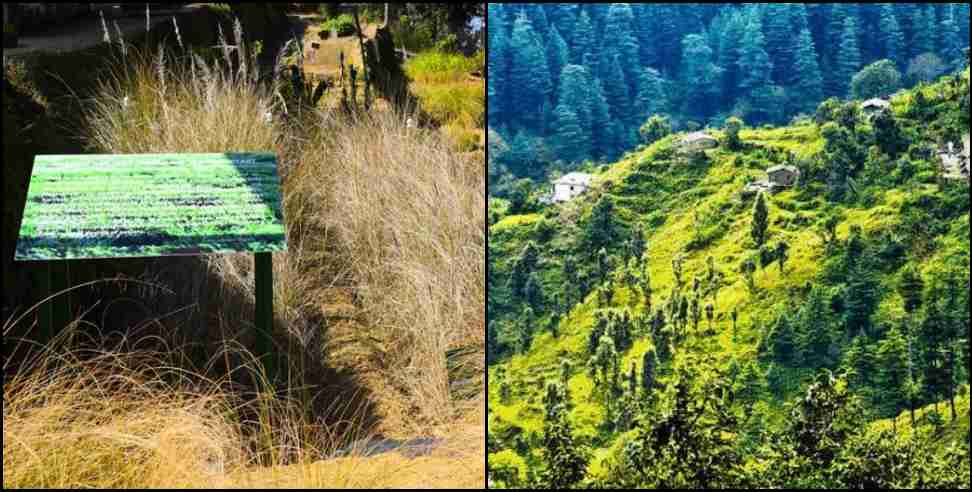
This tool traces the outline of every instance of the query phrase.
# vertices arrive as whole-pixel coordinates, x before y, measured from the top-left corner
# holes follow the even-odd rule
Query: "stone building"
[[[700,152],[706,150],[718,147],[718,140],[705,132],[699,131],[684,136],[679,142],[679,150],[686,153]]]
[[[783,165],[779,165],[770,168],[766,171],[770,182],[775,185],[782,187],[791,187],[795,185],[800,176],[800,170],[793,166]]]

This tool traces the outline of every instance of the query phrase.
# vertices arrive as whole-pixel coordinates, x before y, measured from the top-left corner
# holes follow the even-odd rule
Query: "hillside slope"
[[[736,420],[711,438],[739,460],[730,478],[745,486],[765,462],[769,436],[789,428],[794,404],[826,368],[843,375],[835,388],[849,387],[865,418],[874,419],[904,410],[907,402],[887,396],[904,388],[888,362],[902,330],[914,344],[914,373],[923,361],[933,315],[908,311],[899,291],[903,271],[917,270],[925,288],[917,295],[946,313],[943,329],[957,359],[964,357],[964,371],[951,371],[951,379],[967,381],[969,231],[968,180],[943,180],[934,150],[968,132],[968,72],[894,96],[890,132],[884,118],[860,115],[855,104],[824,103],[815,118],[780,128],[743,129],[740,144],[730,151],[725,132],[710,131],[722,145],[692,158],[679,152],[680,135],[667,137],[595,171],[593,193],[557,208],[527,205],[525,214],[509,215],[511,204],[496,199],[490,203],[489,388],[490,473],[502,486],[546,479],[564,471],[551,469],[550,463],[569,455],[548,432],[560,425],[570,430],[567,440],[591,451],[577,478],[580,484],[698,486],[689,476],[621,478],[633,461],[632,440],[678,410],[680,382],[691,381],[685,391],[702,398],[706,390],[726,389],[727,416],[700,404],[697,415]],[[767,168],[789,164],[802,171],[797,187],[765,198],[768,212],[767,250],[761,252],[753,240],[754,198],[743,193],[748,183],[765,178]],[[942,401],[957,386],[929,379],[912,403]],[[968,427],[968,398],[956,401]],[[780,242],[786,245],[784,262],[777,261]],[[833,177],[846,161],[846,179]],[[745,266],[750,257],[754,264],[751,282]],[[651,373],[655,383],[646,386],[644,373]],[[658,366],[645,371],[648,357]],[[787,484],[805,483],[790,475]]]

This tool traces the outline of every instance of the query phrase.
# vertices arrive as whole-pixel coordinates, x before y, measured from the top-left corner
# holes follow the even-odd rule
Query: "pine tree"
[[[766,44],[762,32],[762,27],[758,15],[754,13],[748,24],[744,38],[738,66],[742,79],[739,86],[741,91],[749,98],[754,113],[764,114],[771,110],[772,80],[773,64],[766,51]],[[750,116],[746,118],[753,124],[761,122],[763,118]]]
[[[561,103],[554,112],[553,134],[550,138],[551,142],[551,148],[558,157],[569,162],[577,162],[590,159],[591,149],[590,134],[583,131],[580,121],[576,113],[570,109],[565,104]]]
[[[772,331],[771,336],[773,347],[774,360],[780,364],[791,367],[800,367],[803,363],[803,359],[791,321],[785,314],[781,314],[778,318],[776,323]]]
[[[563,3],[552,6],[548,15],[548,19],[552,27],[555,27],[562,37],[562,39],[572,39],[574,30],[577,20],[577,4]]]
[[[550,402],[546,410],[546,418],[544,422],[543,443],[543,464],[542,481],[546,488],[557,489],[569,489],[584,478],[588,461],[583,447],[576,442],[567,414],[565,403],[555,400]],[[566,390],[556,388],[552,390],[548,388],[548,393],[560,393]]]
[[[920,322],[918,337],[920,341],[919,356],[922,371],[925,379],[927,396],[932,400],[939,401],[947,394],[951,381],[946,367],[947,363],[946,354],[949,341],[949,329],[947,317],[936,298],[938,293],[930,293],[924,319]]]
[[[722,85],[722,106],[730,106],[739,94],[739,85],[744,74],[740,71],[739,62],[742,54],[743,40],[746,30],[746,24],[742,12],[736,11],[726,21],[722,35],[718,59],[718,65],[723,68]]]
[[[642,67],[650,67],[656,65],[658,58],[658,54],[652,42],[653,25],[655,5],[636,3],[631,5],[632,12],[634,16],[634,21],[633,34],[635,35],[639,48],[638,64]]]
[[[660,73],[656,70],[652,68],[645,68],[640,73],[638,81],[638,91],[634,106],[634,117],[636,122],[646,122],[649,117],[666,113],[668,110],[668,91],[665,90],[665,82]]]
[[[524,248],[514,263],[511,271],[510,280],[510,291],[516,297],[523,297],[525,294],[525,288],[530,275],[536,271],[539,261],[539,252],[535,243],[529,242]]]
[[[963,55],[962,48],[967,47],[969,42],[968,38],[961,38],[959,25],[955,17],[955,11],[958,7],[952,3],[945,6],[946,11],[944,16],[937,27],[937,31],[938,37],[936,45],[936,50],[943,58],[950,67],[957,69],[964,67],[965,58]]]
[[[714,54],[705,37],[701,35],[692,34],[685,37],[682,43],[683,59],[680,78],[686,94],[686,111],[691,115],[705,120],[714,113],[718,95],[722,70],[713,63]]]
[[[523,301],[535,311],[533,312],[542,312],[545,304],[544,299],[543,287],[536,272],[531,272],[528,276],[525,284],[523,288]]]
[[[765,243],[767,237],[768,225],[768,210],[764,194],[760,193],[757,197],[754,204],[752,221],[751,226],[751,236],[757,248],[762,247]]]
[[[627,83],[620,62],[620,56],[611,49],[604,49],[604,62],[601,66],[602,71],[599,77],[603,85],[604,94],[608,104],[612,123],[616,122],[624,126],[632,126],[631,101]],[[614,149],[623,148],[627,142],[621,141],[614,141]]]
[[[538,42],[541,46],[545,46],[547,42],[547,37],[549,33],[549,24],[544,7],[540,4],[524,4],[521,8],[527,17],[532,26]]]
[[[859,34],[857,20],[853,17],[847,17],[844,22],[844,26],[842,31],[840,48],[836,56],[833,73],[834,77],[829,95],[844,97],[848,95],[848,90],[852,77],[860,70],[862,63],[862,57],[859,45]]]
[[[805,29],[800,32],[795,55],[793,74],[793,91],[795,103],[793,105],[795,112],[812,113],[817,103],[823,96],[823,79],[818,60],[818,56],[809,30]]]
[[[846,332],[851,334],[860,332],[869,333],[871,328],[871,317],[878,305],[880,298],[878,294],[878,285],[865,259],[853,263],[848,275],[847,296],[845,310],[845,324]]]
[[[904,301],[904,309],[910,316],[914,316],[921,308],[923,303],[924,287],[924,283],[918,271],[912,264],[903,269],[899,277],[898,286],[898,292]]]
[[[552,80],[551,79],[552,86],[556,91],[560,86],[560,76],[562,71],[569,61],[569,50],[566,43],[556,28],[552,28],[550,32],[547,44],[547,61]]]
[[[683,36],[680,32],[677,19],[680,14],[677,4],[659,4],[653,8],[654,20],[653,38],[650,44],[656,47],[660,64],[659,70],[671,77],[679,66],[682,56],[680,50]]]
[[[510,46],[511,59],[509,73],[509,86],[517,89],[510,92],[510,106],[516,109],[519,122],[524,128],[540,131],[543,113],[552,87],[546,58],[529,21],[525,15],[519,14],[513,28]]]
[[[628,93],[634,96],[638,74],[638,64],[634,61],[639,60],[640,52],[639,43],[634,33],[634,16],[630,4],[614,3],[608,8],[605,20],[603,39],[601,41],[601,58],[606,59],[616,56],[624,62],[620,67],[623,71]],[[630,100],[624,102],[629,104]]]
[[[792,66],[796,48],[793,33],[790,14],[791,4],[779,3],[769,3],[766,7],[764,29],[767,53],[773,64],[772,79],[776,84],[782,85],[788,82],[786,69]]]
[[[592,143],[594,157],[608,159],[618,151],[618,137],[616,123],[611,116],[610,109],[603,87],[600,81],[596,79],[592,81],[591,92],[591,109]]]
[[[892,4],[881,4],[880,13],[880,34],[881,56],[895,62],[899,69],[903,68],[905,59],[904,44],[904,38]]]
[[[487,81],[489,121],[491,126],[498,126],[507,119],[506,108],[506,101],[509,96],[507,63],[509,58],[508,47],[507,29],[501,13],[503,4],[489,4],[488,9],[489,18],[488,41],[490,48],[488,54],[488,70],[489,76]]]
[[[935,33],[937,29],[935,16],[934,7],[930,5],[924,6],[916,6],[916,11],[913,18],[913,36],[909,44],[910,50],[910,59],[926,53],[933,53],[935,50]]]
[[[584,65],[584,59],[585,55],[593,55],[596,41],[594,30],[591,20],[586,10],[582,10],[577,18],[577,22],[573,31],[570,62],[579,65]]]
[[[830,299],[825,288],[815,287],[811,291],[807,299],[798,312],[795,324],[795,333],[797,345],[803,354],[808,366],[832,368],[836,363],[839,349],[840,335],[834,328],[833,315],[830,304]]]
[[[649,398],[656,386],[656,376],[657,356],[654,350],[645,351],[642,362],[641,386],[645,398]]]
[[[557,102],[558,106],[564,106],[575,113],[581,132],[584,136],[585,142],[582,147],[587,149],[586,155],[590,155],[593,146],[592,137],[593,129],[592,116],[592,83],[589,72],[585,67],[571,64],[564,67],[560,77],[560,87]]]
[[[905,337],[898,328],[893,328],[879,345],[876,357],[878,368],[877,383],[881,400],[881,406],[884,411],[885,415],[896,417],[899,410],[903,407],[907,400],[905,396],[908,390],[907,386],[909,382],[908,359],[908,345]]]

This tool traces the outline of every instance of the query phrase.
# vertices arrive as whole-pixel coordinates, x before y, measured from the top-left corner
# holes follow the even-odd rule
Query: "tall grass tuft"
[[[231,42],[220,42],[219,56],[211,62],[187,53],[158,52],[150,54],[133,49],[101,87],[90,108],[86,136],[91,150],[113,153],[156,153],[276,150],[279,155],[289,244],[287,253],[274,255],[276,314],[289,338],[278,340],[281,345],[295,343],[302,346],[302,356],[323,357],[327,364],[353,368],[371,389],[388,419],[422,433],[454,416],[466,404],[469,380],[482,387],[485,370],[485,161],[456,153],[441,134],[405,127],[407,116],[388,111],[356,116],[314,111],[286,115],[279,83],[286,71],[278,60],[271,81],[260,77],[254,56],[248,55],[238,23]],[[209,270],[221,278],[221,287],[229,298],[253,296],[252,260],[244,255],[210,259]],[[353,291],[354,325],[327,321],[335,289]],[[253,304],[218,303],[218,318],[225,323],[247,322]]]
[[[79,350],[55,342],[40,348],[20,366],[3,368],[8,375],[3,388],[3,488],[92,488],[235,487],[243,474],[255,467],[310,463],[331,456],[344,441],[323,427],[311,425],[297,403],[264,389],[252,397],[243,398],[229,376],[214,381],[184,368],[180,349],[157,351],[131,349],[150,340],[126,340],[111,349]],[[245,351],[231,348],[247,361],[236,370],[259,375],[259,366]],[[312,483],[307,486],[336,486],[350,477],[330,476],[338,483]],[[106,338],[96,345],[112,345]]]
[[[451,394],[447,352],[459,348],[468,348],[465,375],[483,375],[485,315],[485,179],[483,163],[457,154],[439,133],[406,128],[394,113],[378,113],[347,123],[325,118],[316,123],[293,174],[289,194],[308,197],[309,215],[335,234],[342,260],[354,278],[356,292],[369,329],[355,334],[359,339],[376,341],[371,355],[384,364],[384,379],[400,396],[401,412],[427,422],[445,422],[456,407]]]

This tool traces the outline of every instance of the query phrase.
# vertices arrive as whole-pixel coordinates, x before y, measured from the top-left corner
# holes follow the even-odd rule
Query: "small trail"
[[[96,12],[69,20],[65,23],[51,26],[43,32],[24,34],[19,39],[18,48],[4,49],[4,56],[15,57],[38,53],[64,53],[82,50],[92,47],[104,42],[104,32],[100,17]],[[118,17],[112,18],[106,14],[105,19],[112,39],[116,39],[119,29],[126,38],[144,32],[147,26],[144,9],[140,11],[130,11]],[[198,4],[190,4],[177,9],[151,10],[149,18],[149,28],[164,22],[171,22],[172,16],[191,13],[202,6]]]

